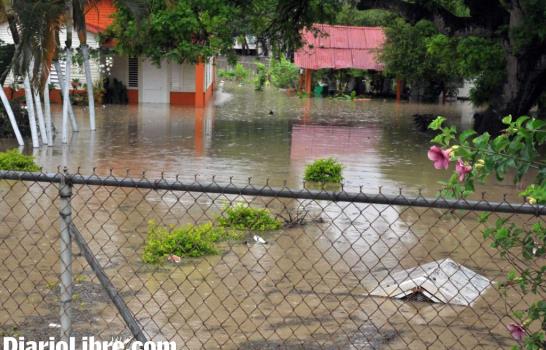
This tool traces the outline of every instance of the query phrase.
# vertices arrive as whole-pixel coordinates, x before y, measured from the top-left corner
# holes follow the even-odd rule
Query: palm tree
[[[89,47],[87,44],[87,32],[85,20],[85,4],[91,5],[95,1],[73,0],[73,15],[74,27],[77,32],[80,43],[80,49],[83,57],[84,67],[86,78],[86,82],[88,97],[90,124],[90,128],[92,131],[96,129],[95,122],[95,109],[93,88],[93,84],[89,59]]]
[[[48,80],[45,82],[44,87],[43,94],[44,98],[45,120],[47,132],[48,140],[48,144],[50,147],[53,146],[53,134],[52,125],[51,112],[49,94],[49,85],[50,81],[48,76]]]
[[[73,0],[65,0],[65,15],[66,35],[65,48],[66,60],[65,58],[66,66],[66,72],[64,88],[63,101],[62,126],[62,143],[67,143],[68,137],[67,135],[68,131],[68,110],[70,105],[69,88],[70,79],[72,62],[72,53],[71,49],[72,44]]]
[[[57,73],[58,82],[61,90],[61,94],[64,98],[65,89],[64,85],[66,84],[64,77],[58,57],[55,57],[53,61],[53,65],[55,69],[56,75]],[[68,112],[72,127],[72,131],[78,133],[79,129],[75,115],[71,104],[70,103]],[[56,50],[61,51],[60,45],[59,45]]]
[[[27,107],[27,111],[29,118],[29,122],[31,133],[32,143],[34,148],[38,148],[40,146],[39,142],[35,116],[35,112],[33,98],[30,81],[28,74],[24,77],[24,86],[26,103]]]
[[[48,145],[48,135],[45,124],[43,111],[41,103],[40,94],[40,90],[35,88],[34,91],[34,103],[36,110],[36,116],[37,116],[40,133],[41,138],[42,140],[42,144]]]
[[[56,49],[55,35],[62,22],[62,2],[58,0],[2,0],[2,14],[7,17],[15,46],[15,50],[11,64],[14,77],[24,77],[25,94],[33,144],[34,147],[39,147],[38,133],[36,127],[36,113],[38,118],[44,144],[48,142],[47,132],[41,111],[41,104],[39,95],[48,77],[52,59]]]

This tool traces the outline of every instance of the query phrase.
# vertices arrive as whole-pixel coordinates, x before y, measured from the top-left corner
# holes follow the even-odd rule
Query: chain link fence
[[[37,339],[92,336],[103,339],[123,338],[175,341],[178,349],[224,348],[229,349],[425,349],[494,349],[511,347],[514,343],[505,326],[511,322],[512,310],[523,309],[538,296],[522,295],[512,290],[504,297],[494,283],[503,280],[510,266],[482,236],[484,225],[477,220],[479,212],[491,212],[490,221],[506,217],[522,226],[544,221],[545,207],[503,202],[446,200],[413,196],[301,190],[263,186],[192,182],[173,180],[73,174],[35,174],[0,171],[0,297],[2,301],[0,335]],[[165,257],[157,264],[144,263],[143,254],[152,221],[162,227],[215,223],[237,202],[253,208],[267,208],[283,225],[272,231],[245,231],[236,239],[218,243],[214,252],[200,257],[181,256],[180,262]]]

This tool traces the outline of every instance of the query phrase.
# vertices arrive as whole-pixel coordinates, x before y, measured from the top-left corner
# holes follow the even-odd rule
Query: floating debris
[[[386,277],[376,288],[371,291],[370,295],[395,298],[404,300],[423,301],[438,303],[444,303],[468,306],[472,306],[485,290],[493,283],[485,277],[463,266],[448,258],[446,258],[401,271],[393,273]]]
[[[181,262],[181,257],[180,257],[176,255],[169,255],[167,259],[168,261],[169,262],[177,264]]]
[[[256,243],[265,244],[268,242],[266,241],[261,237],[257,235],[254,235],[253,238]]]

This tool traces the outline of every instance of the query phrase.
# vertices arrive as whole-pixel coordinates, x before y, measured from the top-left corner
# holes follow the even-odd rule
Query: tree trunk
[[[91,69],[89,59],[89,47],[85,44],[81,44],[81,51],[83,56],[85,72],[88,97],[89,112],[90,122],[90,128],[92,131],[96,130],[95,123],[95,107],[94,100],[93,83],[91,73]]]
[[[0,86],[0,98],[7,114],[14,132],[19,146],[24,146],[24,142],[19,129],[12,109],[9,101],[5,93],[3,88]]]
[[[64,104],[65,85],[65,81],[64,76],[61,69],[60,62],[57,60],[55,60],[54,63],[55,70],[57,74],[58,81],[61,88],[61,94],[63,98],[63,102]],[[70,103],[69,106],[69,110],[68,110],[73,132],[79,132],[79,128],[75,116],[72,105]]]
[[[62,143],[67,143],[68,139],[68,127],[69,109],[71,104],[69,94],[69,86],[71,82],[72,51],[71,53],[72,41],[73,17],[73,13],[72,0],[65,0],[66,8],[66,16],[65,20],[66,34],[66,74],[64,88],[63,102],[62,125]]]
[[[477,132],[482,133],[486,131],[494,135],[499,134],[505,127],[500,120],[505,116],[510,115],[516,118],[529,113],[532,107],[536,105],[541,95],[546,89],[546,53],[538,56],[536,53],[539,48],[535,47],[521,49],[514,55],[516,43],[512,43],[508,40],[505,41],[506,63],[506,78],[500,91],[496,98],[493,98],[488,109],[485,113],[476,113],[474,116],[475,122],[474,127]]]
[[[48,138],[45,123],[44,118],[39,91],[37,89],[33,89],[34,91],[34,103],[36,111],[36,115],[38,122],[42,144],[46,145],[47,143],[48,145]]]
[[[44,94],[43,92],[44,98],[45,120],[47,132],[48,140],[48,144],[51,148],[53,145],[53,132],[51,114],[50,100],[49,93],[49,85],[50,81],[49,76],[44,87]]]
[[[69,111],[71,103],[69,93],[69,84],[71,75],[72,57],[71,49],[67,47],[66,52],[66,72],[63,97],[62,125],[62,143],[67,143],[68,139],[68,127]]]
[[[29,123],[31,131],[32,143],[34,148],[40,147],[38,136],[36,121],[35,116],[35,111],[33,101],[33,95],[31,89],[30,80],[27,73],[24,79],[24,86],[27,109],[29,119]]]

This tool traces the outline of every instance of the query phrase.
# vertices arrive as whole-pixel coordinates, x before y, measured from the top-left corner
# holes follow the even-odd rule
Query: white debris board
[[[470,306],[484,293],[491,283],[487,278],[463,266],[448,258],[389,274],[376,288],[371,291],[370,295],[396,298],[401,299],[415,293],[421,293],[433,302]]]

